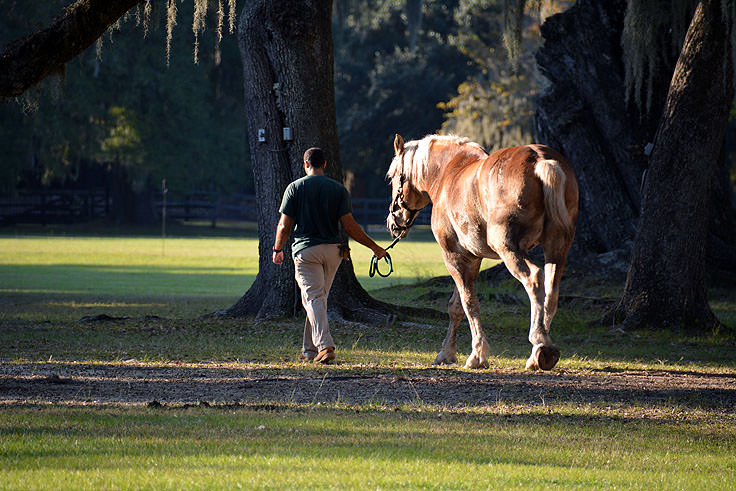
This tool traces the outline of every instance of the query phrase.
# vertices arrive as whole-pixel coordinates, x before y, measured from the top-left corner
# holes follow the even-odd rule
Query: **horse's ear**
[[[395,155],[399,155],[403,152],[404,148],[404,141],[402,137],[398,134],[395,135],[394,145]]]

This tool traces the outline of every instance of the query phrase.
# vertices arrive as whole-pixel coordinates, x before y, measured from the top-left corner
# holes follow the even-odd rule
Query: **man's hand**
[[[347,213],[340,218],[340,222],[343,228],[348,235],[359,243],[371,249],[376,256],[380,259],[386,255],[386,251],[377,244],[369,237],[355,220],[352,213]]]
[[[386,250],[380,247],[378,247],[372,250],[375,256],[379,259],[381,259],[385,257],[387,253]]]
[[[349,262],[351,261],[350,248],[347,244],[344,244],[340,246],[340,253],[343,261]]]
[[[280,217],[276,232],[276,237],[274,242],[272,258],[273,263],[280,266],[284,260],[284,254],[282,249],[286,243],[294,224],[294,220],[290,217],[282,213]]]

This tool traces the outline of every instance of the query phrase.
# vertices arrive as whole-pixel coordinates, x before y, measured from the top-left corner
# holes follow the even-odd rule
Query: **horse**
[[[560,282],[575,232],[578,210],[578,185],[573,169],[559,152],[545,145],[534,144],[502,149],[488,155],[479,144],[457,136],[432,135],[406,143],[397,133],[394,142],[395,153],[386,176],[391,181],[392,197],[386,226],[394,239],[405,237],[421,209],[432,203],[431,229],[442,250],[443,259],[455,285],[448,307],[449,321],[448,331],[434,364],[457,364],[456,332],[464,313],[469,322],[472,338],[472,350],[464,365],[466,369],[487,368],[490,349],[481,325],[479,304],[475,284],[483,258],[501,259],[509,271],[524,287],[530,299],[531,317],[528,339],[532,346],[532,352],[526,363],[526,370],[551,370],[557,363],[561,354],[550,338],[550,325],[557,309]],[[540,244],[545,255],[543,270],[531,261],[529,251]]]

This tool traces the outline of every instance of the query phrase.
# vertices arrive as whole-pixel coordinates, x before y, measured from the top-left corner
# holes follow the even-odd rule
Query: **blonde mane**
[[[454,135],[443,135],[434,134],[426,136],[420,140],[413,140],[405,143],[403,152],[399,155],[394,157],[386,175],[387,179],[392,179],[403,175],[411,182],[420,182],[427,173],[429,161],[429,150],[432,144],[436,142],[455,144],[459,146],[467,145],[484,153],[486,152],[479,144],[471,141],[467,138]]]

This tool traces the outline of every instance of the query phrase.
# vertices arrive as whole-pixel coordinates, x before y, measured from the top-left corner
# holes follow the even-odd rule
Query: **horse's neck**
[[[487,154],[482,150],[478,148],[465,145],[454,145],[454,148],[446,148],[436,152],[429,152],[427,156],[426,165],[423,166],[423,171],[417,180],[417,188],[419,191],[426,192],[433,201],[442,183],[444,175],[449,167],[455,168],[459,166],[463,166],[487,157]]]
[[[420,191],[428,193],[430,199],[434,200],[437,185],[442,174],[444,165],[438,156],[431,156],[429,157],[422,173],[418,180],[418,188]]]

